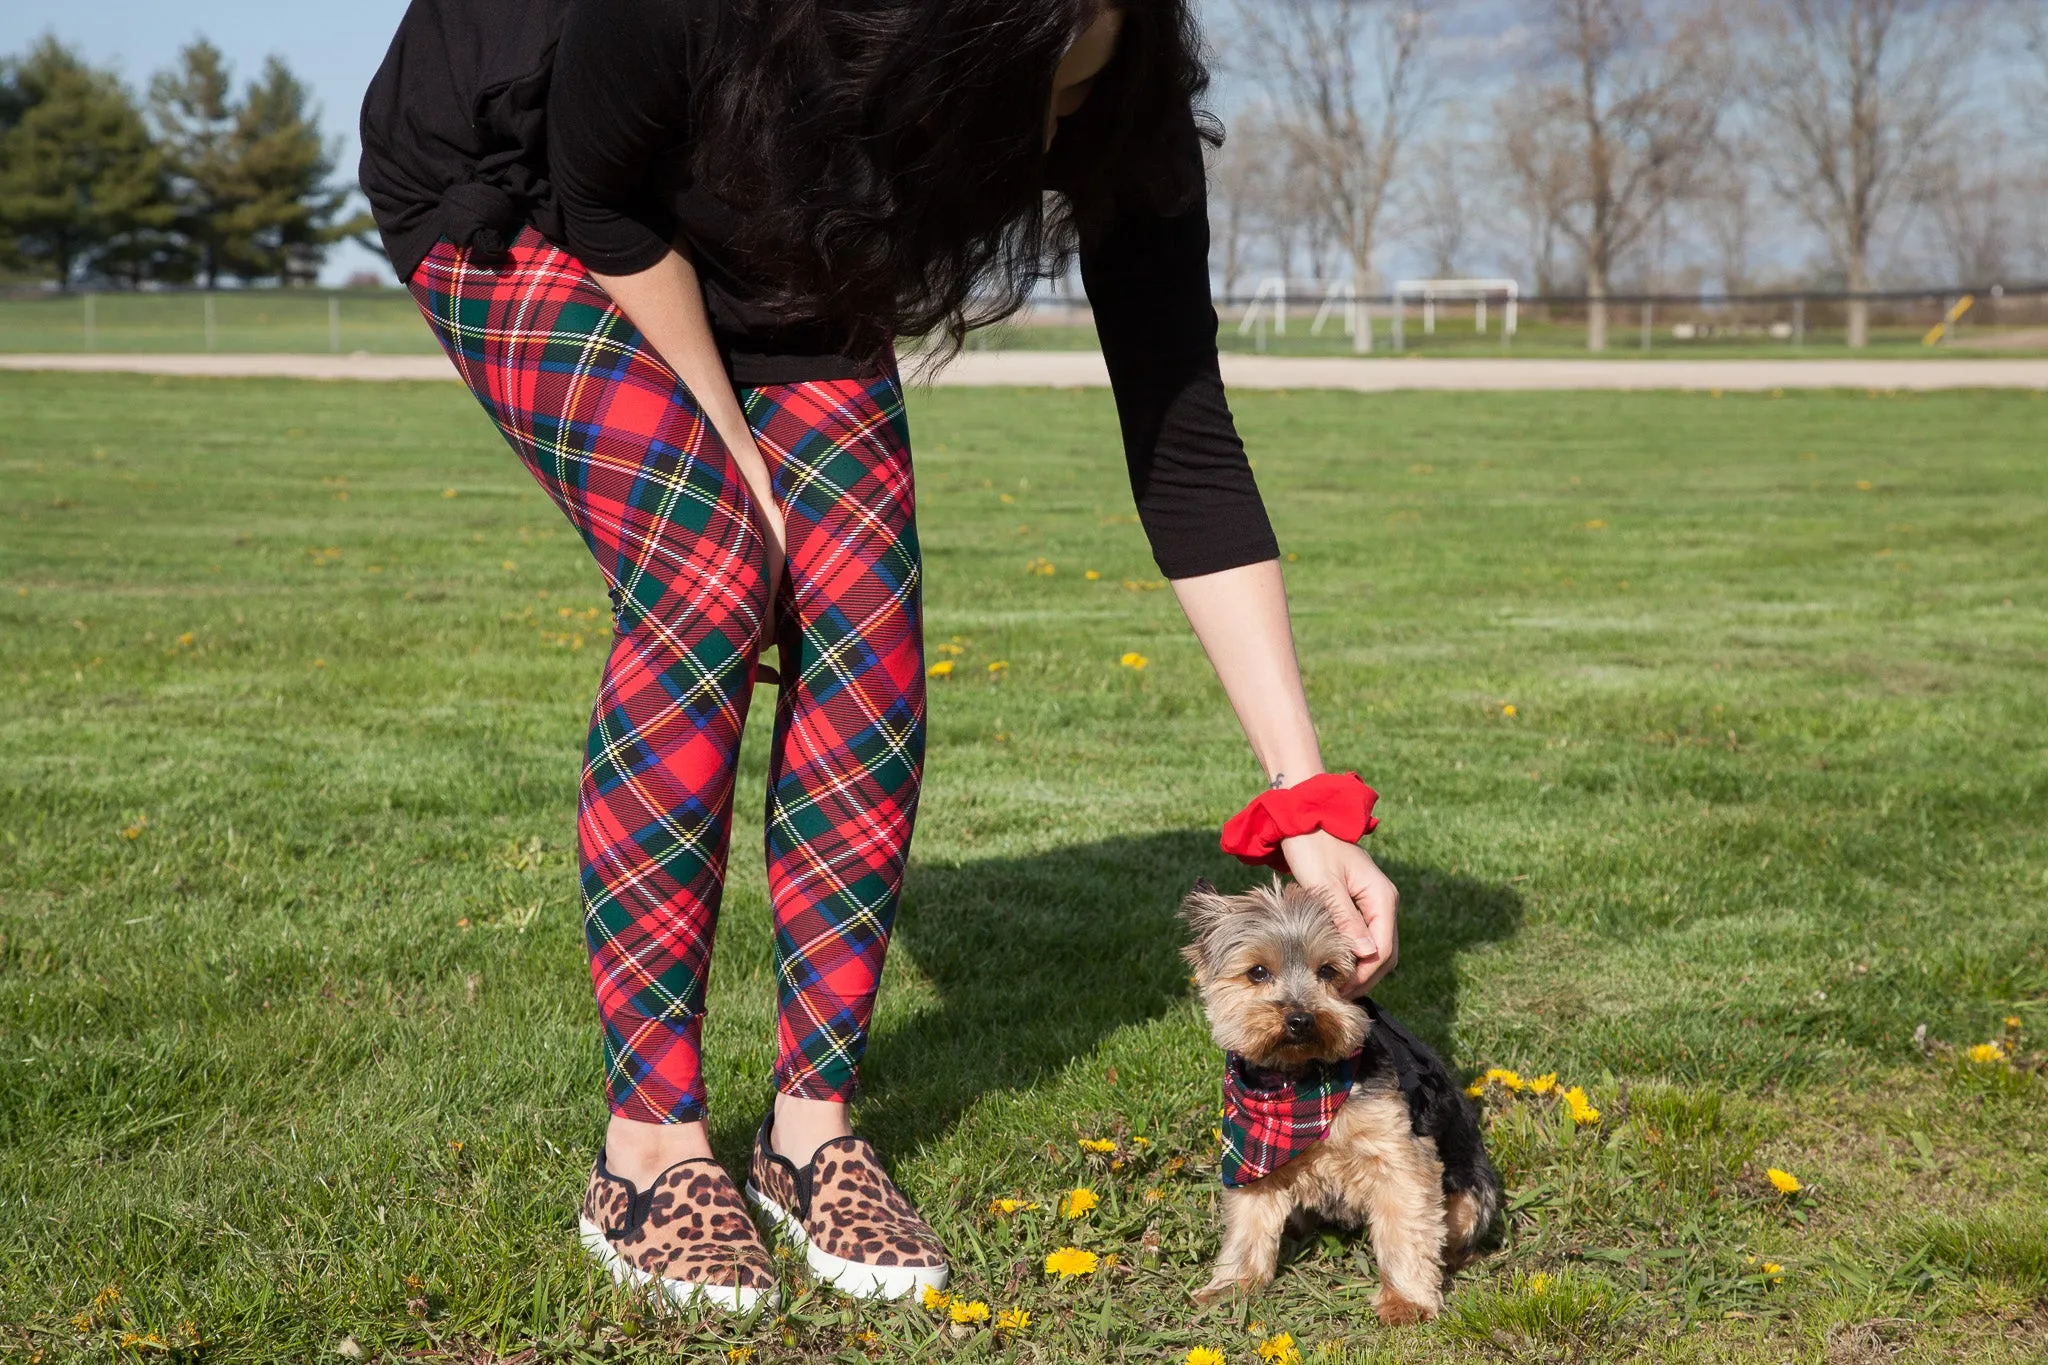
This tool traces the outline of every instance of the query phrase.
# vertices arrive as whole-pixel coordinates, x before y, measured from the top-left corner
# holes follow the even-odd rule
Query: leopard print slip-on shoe
[[[945,1253],[934,1233],[890,1180],[870,1143],[858,1137],[837,1138],[821,1146],[808,1166],[801,1169],[769,1148],[770,1118],[757,1133],[746,1195],[793,1245],[803,1250],[808,1268],[819,1281],[858,1298],[902,1299],[928,1288],[943,1289],[949,1274]]]
[[[690,1159],[667,1168],[645,1192],[609,1172],[601,1153],[592,1173],[579,1218],[583,1246],[622,1284],[655,1289],[677,1307],[700,1300],[730,1311],[749,1313],[760,1307],[774,1308],[780,1301],[769,1254],[738,1190],[724,1170],[711,1158]]]

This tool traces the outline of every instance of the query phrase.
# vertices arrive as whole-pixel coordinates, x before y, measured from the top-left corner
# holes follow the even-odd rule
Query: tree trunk
[[[1847,303],[1847,345],[1854,350],[1867,347],[1869,307],[1867,300],[1855,297]],[[1847,285],[1850,293],[1859,294],[1868,288],[1867,248],[1858,247],[1853,249],[1847,272]]]
[[[1607,282],[1604,270],[1596,266],[1588,268],[1587,281],[1588,308],[1587,317],[1587,349],[1591,352],[1604,352],[1608,345]]]

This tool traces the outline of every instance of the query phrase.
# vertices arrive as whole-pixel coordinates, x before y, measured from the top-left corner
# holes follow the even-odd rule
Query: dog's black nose
[[[1303,1041],[1313,1036],[1315,1029],[1315,1017],[1306,1011],[1296,1011],[1286,1015],[1283,1021],[1283,1026],[1286,1038],[1293,1042]]]

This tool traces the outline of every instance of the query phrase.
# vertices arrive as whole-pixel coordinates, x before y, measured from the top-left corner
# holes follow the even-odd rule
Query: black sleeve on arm
[[[1136,506],[1160,569],[1169,579],[1199,576],[1277,558],[1278,546],[1226,400],[1217,357],[1217,320],[1209,292],[1207,203],[1200,200],[1175,217],[1129,214],[1081,252],[1082,272],[1115,395]]]
[[[548,161],[560,215],[563,245],[591,271],[626,276],[654,266],[668,250],[676,227],[649,194],[654,167],[680,155],[688,119],[688,33],[680,6],[669,0],[574,0],[564,20],[548,100]]]

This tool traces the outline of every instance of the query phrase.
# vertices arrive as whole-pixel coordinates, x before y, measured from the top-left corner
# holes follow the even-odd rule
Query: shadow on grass
[[[1188,830],[1106,840],[1023,857],[912,867],[899,913],[899,942],[936,987],[940,1003],[877,1040],[864,1067],[863,1129],[885,1150],[906,1153],[948,1131],[968,1106],[986,1092],[1030,1087],[1089,1051],[1117,1029],[1163,1016],[1188,993],[1187,970],[1177,951],[1185,937],[1173,912],[1196,876],[1205,875],[1229,891],[1265,876],[1219,855],[1212,830]],[[1515,890],[1426,866],[1395,862],[1382,865],[1402,892],[1401,963],[1375,998],[1444,1053],[1458,1015],[1457,958],[1478,945],[1515,936],[1523,922],[1523,903]]]

